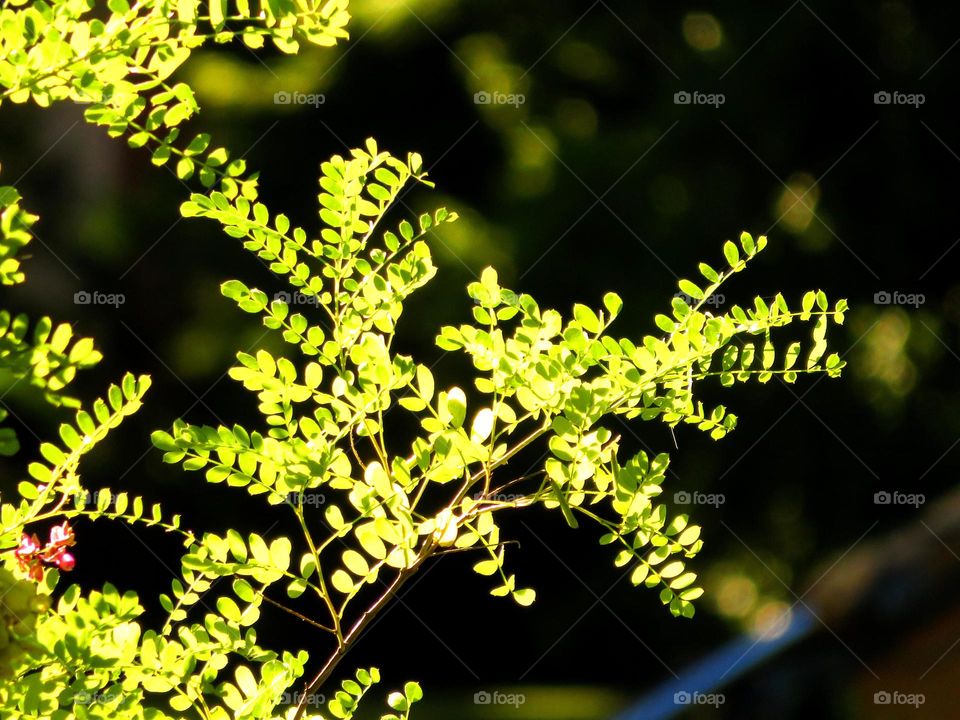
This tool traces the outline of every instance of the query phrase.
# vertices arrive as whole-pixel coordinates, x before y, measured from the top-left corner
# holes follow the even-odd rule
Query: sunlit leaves
[[[334,718],[345,720],[353,718],[361,700],[373,685],[380,682],[380,673],[377,668],[359,669],[355,675],[355,679],[349,679],[341,682],[340,689],[335,692],[333,697],[327,703],[327,712]]]
[[[0,285],[11,285],[23,282],[24,277],[17,254],[32,238],[30,228],[38,218],[22,209],[19,204],[20,196],[14,188],[9,186],[0,186]]]
[[[305,531],[306,548],[295,573],[250,535],[248,558],[230,557],[208,537],[185,560],[186,569],[212,578],[228,571],[267,585],[283,577],[290,599],[312,592],[328,607],[333,634],[351,616],[353,602],[390,578],[402,580],[432,554],[476,549],[484,555],[472,564],[476,574],[493,579],[490,593],[529,607],[537,596],[510,571],[495,514],[531,505],[557,510],[572,529],[587,520],[601,525],[601,544],[616,546],[612,561],[636,584],[655,589],[673,614],[690,617],[701,591],[687,563],[702,547],[700,528],[658,502],[669,458],[640,453],[622,462],[619,439],[605,424],[611,417],[691,425],[718,440],[736,427],[736,416],[723,405],[708,407],[698,398],[703,382],[795,380],[800,372],[839,372],[843,362],[825,354],[828,322],[842,323],[845,303],[830,308],[821,292],[805,296],[797,313],[780,294],[724,309],[716,290],[762,250],[767,240],[746,234],[722,247],[727,266],[722,271],[701,263],[699,281],[681,280],[668,312],[653,317],[658,333],[633,340],[611,336],[608,329],[624,307],[618,295],[606,293],[600,306],[575,303],[568,317],[504,286],[496,271],[488,267],[468,288],[470,322],[441,329],[436,344],[445,351],[464,351],[476,370],[472,384],[443,385],[428,367],[391,349],[405,300],[435,274],[426,235],[455,216],[443,210],[380,227],[402,190],[412,181],[426,182],[418,156],[399,161],[371,142],[322,165],[319,198],[321,228],[316,239],[247,196],[216,191],[192,197],[183,214],[213,218],[299,292],[304,312],[295,312],[292,294],[274,297],[234,279],[224,284],[221,292],[301,351],[303,366],[265,348],[240,354],[231,376],[257,397],[267,431],[176,425],[173,435],[156,438],[168,461],[206,472],[208,482],[239,486],[293,510]],[[538,440],[550,451],[539,470],[520,478],[505,468],[515,453]],[[285,494],[309,488],[324,490],[323,541],[314,540],[307,504]],[[334,717],[351,717],[363,685],[348,680],[327,710]],[[813,322],[813,342],[778,345],[777,330],[796,322]],[[411,413],[414,438],[399,449],[391,438],[390,412]],[[409,694],[394,693],[388,703],[401,714],[410,708]],[[234,593],[253,608],[259,599],[254,585]],[[224,604],[222,615],[239,626],[245,610]]]
[[[525,589],[514,590],[512,594],[513,599],[521,606],[530,606],[535,602],[536,596],[535,590],[531,588],[523,588]]]
[[[656,588],[673,614],[689,616],[701,591],[686,563],[701,547],[700,529],[658,502],[669,458],[640,453],[622,462],[618,437],[609,428],[639,420],[694,426],[718,440],[735,427],[736,417],[723,406],[705,407],[698,395],[704,381],[795,381],[801,372],[839,373],[844,362],[827,348],[828,325],[843,322],[846,302],[830,306],[822,290],[805,294],[796,313],[779,294],[726,308],[716,291],[765,247],[766,239],[745,234],[723,245],[720,269],[701,263],[697,280],[679,279],[679,294],[655,317],[651,335],[632,339],[608,334],[624,303],[613,293],[576,303],[562,313],[508,288],[492,267],[468,286],[469,322],[439,330],[438,347],[467,354],[477,373],[456,385],[395,349],[394,340],[407,300],[436,274],[429,243],[455,213],[399,212],[400,196],[414,184],[430,185],[416,152],[401,159],[382,151],[373,140],[320,164],[317,223],[299,225],[258,200],[258,176],[226,148],[184,130],[200,110],[191,87],[173,79],[194,50],[210,40],[295,51],[302,41],[327,46],[346,36],[346,1],[171,0],[138,3],[110,0],[103,9],[83,0],[29,4],[18,0],[0,9],[0,102],[84,102],[86,119],[201,189],[180,206],[183,216],[211,219],[289,286],[274,295],[235,279],[222,284],[221,292],[285,343],[244,350],[228,374],[257,399],[258,427],[193,425],[180,421],[152,436],[164,459],[204,478],[214,492],[238,489],[295,517],[296,545],[280,531],[191,534],[156,506],[122,492],[66,503],[81,488],[76,461],[137,406],[149,381],[129,376],[60,430],[60,443],[43,442],[19,486],[20,504],[3,506],[6,546],[13,546],[28,512],[64,501],[60,512],[158,526],[186,537],[180,575],[158,601],[167,618],[160,632],[139,633],[137,602],[109,587],[86,598],[68,589],[42,635],[57,652],[58,667],[97,668],[97,689],[122,681],[128,706],[104,708],[105,716],[133,716],[148,693],[162,693],[173,711],[220,719],[272,717],[281,694],[303,675],[306,654],[273,653],[255,644],[261,603],[307,595],[326,617],[304,619],[329,634],[336,648],[348,647],[344,629],[378,607],[353,608],[353,599],[380,591],[381,580],[403,581],[431,554],[476,550],[475,572],[492,580],[491,593],[529,607],[537,596],[510,572],[497,514],[533,505],[558,511],[573,529],[588,520],[601,525],[601,543],[615,546],[612,562],[636,584]],[[62,393],[77,371],[101,359],[90,340],[74,338],[69,325],[0,313],[0,369],[41,389],[52,402],[71,403]],[[0,188],[0,283],[23,280],[17,252],[29,241],[32,221],[11,188]],[[361,670],[333,691],[323,715],[350,719],[379,672]],[[388,695],[389,720],[405,720],[422,693],[416,683]],[[520,477],[511,459],[534,442],[549,453],[543,464]],[[812,323],[812,339],[779,346],[778,329],[797,322]],[[0,455],[17,451],[16,437],[0,429]],[[409,428],[403,445],[394,437],[397,413]]]
[[[396,691],[389,694],[387,701],[389,706],[400,713],[399,715],[389,714],[382,716],[381,720],[406,720],[409,716],[413,704],[423,699],[423,693],[418,683],[414,682],[407,682],[404,687],[403,692]]]
[[[90,451],[126,418],[139,409],[143,396],[151,385],[149,376],[136,377],[128,373],[119,385],[111,385],[104,399],[96,399],[90,406],[90,410],[78,410],[73,424],[62,424],[59,433],[64,446],[48,443],[41,443],[40,452],[46,462],[33,462],[27,467],[31,476],[43,485],[42,492],[34,485],[26,481],[20,483],[19,490],[22,497],[39,505],[56,502],[62,496],[75,497],[82,491],[76,472],[81,456]],[[118,513],[123,514],[127,501],[125,494],[120,501],[124,507]],[[26,508],[21,508],[23,515],[28,512]],[[104,498],[111,494],[106,491]],[[99,512],[93,511],[95,517]]]

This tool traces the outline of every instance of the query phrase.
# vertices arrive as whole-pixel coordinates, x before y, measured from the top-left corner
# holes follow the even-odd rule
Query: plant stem
[[[317,691],[330,677],[343,657],[360,634],[396,594],[399,590],[416,572],[425,560],[431,556],[436,547],[435,539],[427,539],[411,566],[401,571],[375,603],[362,614],[346,634],[336,650],[329,658],[318,673],[305,688],[292,720],[300,720],[306,708],[307,698]]]

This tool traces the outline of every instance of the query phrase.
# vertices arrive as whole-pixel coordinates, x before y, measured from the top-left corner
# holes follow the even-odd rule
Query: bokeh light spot
[[[682,30],[685,41],[693,48],[700,51],[710,51],[715,50],[723,44],[723,30],[721,24],[712,14],[704,12],[692,12],[686,14],[682,23]]]

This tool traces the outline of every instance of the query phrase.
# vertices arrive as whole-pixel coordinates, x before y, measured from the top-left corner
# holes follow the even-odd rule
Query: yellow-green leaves
[[[42,443],[39,449],[46,463],[36,462],[30,463],[28,470],[32,478],[45,485],[42,494],[34,484],[26,481],[20,483],[18,489],[22,497],[36,503],[37,507],[53,502],[61,496],[77,496],[82,490],[76,473],[81,457],[92,449],[127,418],[140,408],[143,397],[151,385],[150,377],[126,374],[119,385],[110,385],[104,399],[96,399],[90,406],[90,410],[78,410],[73,424],[62,424],[59,432],[62,444]],[[111,497],[108,490],[103,497],[107,504],[101,507],[95,504],[86,510],[95,518],[106,514],[108,509],[114,517],[125,514],[127,500],[125,495],[122,500],[122,508],[109,507]],[[133,520],[139,520],[139,515]]]
[[[586,306],[581,304],[575,304],[573,308],[573,315],[576,320],[587,333],[594,334],[600,333],[601,324],[599,319],[595,312]]]
[[[387,551],[386,546],[377,530],[375,522],[365,522],[356,526],[355,533],[356,537],[362,548],[368,555],[377,560],[384,560],[387,556]]]
[[[359,553],[353,550],[346,550],[342,556],[343,561],[348,570],[357,576],[364,577],[370,572],[370,567],[364,557]]]
[[[531,605],[535,602],[536,596],[535,590],[531,588],[525,588],[523,589],[512,591],[512,598],[520,605],[526,607]]]
[[[572,529],[587,520],[600,524],[602,545],[614,545],[613,563],[636,584],[655,589],[674,615],[690,617],[701,590],[687,564],[702,547],[700,528],[659,502],[669,457],[640,453],[622,463],[616,424],[638,420],[693,426],[717,440],[736,427],[736,416],[721,405],[706,407],[698,396],[704,382],[794,380],[803,371],[840,372],[840,358],[825,353],[828,321],[842,322],[845,302],[830,308],[822,292],[807,295],[796,312],[780,294],[729,307],[718,289],[762,250],[767,240],[745,234],[723,246],[724,270],[700,263],[698,281],[679,279],[679,292],[653,320],[661,332],[638,338],[615,338],[609,329],[624,307],[619,295],[607,292],[599,305],[576,303],[565,313],[541,307],[533,297],[505,288],[491,267],[466,289],[473,304],[461,314],[471,321],[441,329],[436,344],[445,351],[463,351],[474,365],[473,381],[442,389],[429,367],[393,349],[405,301],[434,275],[428,236],[455,216],[441,209],[382,228],[385,216],[411,182],[427,183],[418,155],[400,161],[371,142],[322,164],[318,201],[321,226],[317,238],[271,211],[240,186],[192,197],[183,214],[212,218],[289,283],[292,290],[273,297],[233,279],[221,291],[246,312],[254,313],[304,358],[294,362],[275,349],[241,353],[231,375],[257,396],[266,432],[178,427],[173,436],[156,438],[170,460],[207,472],[207,481],[239,486],[293,509],[306,541],[297,571],[288,571],[290,547],[276,548],[250,536],[248,557],[208,539],[188,556],[184,568],[208,578],[231,571],[266,586],[283,576],[289,598],[313,592],[331,614],[324,626],[343,643],[343,629],[366,615],[353,605],[382,584],[406,579],[430,554],[476,549],[475,573],[494,579],[490,593],[529,607],[536,599],[535,589],[521,586],[509,570],[498,515],[532,505],[558,511]],[[367,684],[357,674],[327,706],[329,717],[350,718]],[[778,328],[813,321],[813,343],[778,344]],[[522,475],[511,460],[530,445],[550,452],[541,465]],[[404,718],[420,690],[410,686],[387,697],[395,718]],[[302,500],[290,502],[285,493],[322,489],[322,513]],[[200,138],[193,156],[218,167],[227,161]],[[254,607],[261,588],[234,585],[236,597]],[[223,603],[222,616],[237,624],[246,610]],[[402,422],[413,436],[397,445],[395,422]],[[251,677],[237,678],[240,696],[253,691]]]
[[[457,538],[459,518],[449,509],[443,509],[434,520],[434,529],[433,533],[435,541],[442,547],[448,547],[454,544]]]
[[[494,309],[500,305],[501,301],[501,289],[498,283],[498,276],[495,269],[488,267],[482,271],[480,281],[472,283],[468,286],[468,294],[480,307]]]
[[[387,702],[391,708],[401,713],[400,715],[389,714],[382,716],[381,720],[406,720],[409,716],[412,705],[423,698],[423,693],[419,685],[415,682],[407,682],[404,687],[403,692],[393,692],[388,695]]]
[[[72,382],[78,370],[90,368],[100,362],[102,354],[94,348],[93,340],[89,338],[75,338],[70,324],[64,323],[55,326],[50,318],[42,317],[31,326],[26,314],[13,316],[5,310],[0,310],[0,366],[16,380],[22,380],[42,390],[47,401],[55,405],[77,406],[79,402],[63,393],[64,389]]]
[[[393,489],[388,475],[379,462],[373,461],[367,467],[364,474],[364,481],[375,490],[381,498],[387,498],[393,494]]]
[[[179,20],[184,23],[193,23],[196,16],[196,0],[177,0],[177,11]]]
[[[359,705],[360,701],[369,690],[373,684],[380,682],[380,673],[377,668],[359,669],[355,675],[355,679],[348,679],[341,682],[340,689],[336,691],[326,705],[326,710],[329,715],[340,720],[347,720],[353,717]]]
[[[434,380],[430,369],[425,366],[417,365],[416,377],[419,395],[426,404],[432,400],[434,392]]]
[[[654,588],[675,615],[689,616],[701,591],[686,564],[702,546],[700,529],[659,501],[668,458],[641,453],[621,463],[619,440],[610,429],[636,420],[693,426],[719,440],[737,424],[724,405],[705,407],[699,396],[704,382],[795,380],[801,372],[839,373],[844,363],[828,350],[828,325],[843,322],[846,302],[830,305],[822,290],[804,295],[797,313],[780,294],[730,306],[718,290],[766,246],[747,233],[723,245],[722,270],[700,263],[700,280],[679,279],[679,292],[653,319],[659,331],[645,337],[615,338],[609,328],[624,306],[616,293],[564,304],[563,312],[541,307],[532,296],[505,288],[495,269],[485,268],[459,313],[470,322],[440,330],[438,347],[467,354],[476,372],[445,391],[422,361],[396,353],[398,331],[408,299],[436,274],[429,243],[456,215],[444,209],[394,218],[402,195],[416,183],[430,186],[420,155],[392,156],[373,141],[322,163],[317,201],[319,223],[296,223],[258,201],[258,176],[208,136],[180,134],[199,109],[191,87],[171,79],[201,44],[236,39],[255,49],[270,41],[283,52],[294,52],[303,41],[326,46],[345,36],[346,0],[310,2],[227,0],[109,1],[106,19],[85,0],[25,4],[18,0],[0,10],[4,49],[0,70],[2,97],[43,106],[66,99],[86,103],[85,118],[203,188],[180,207],[183,216],[212,219],[286,285],[272,294],[231,279],[220,290],[283,342],[239,353],[230,376],[257,397],[255,428],[194,426],[180,421],[152,438],[166,460],[202,474],[215,493],[236,487],[290,514],[297,544],[275,529],[266,537],[231,529],[196,539],[156,507],[122,493],[61,512],[152,524],[187,536],[181,575],[159,602],[169,617],[160,633],[144,633],[127,622],[141,610],[111,589],[85,602],[68,589],[62,608],[86,628],[109,627],[121,665],[97,678],[98,688],[123,679],[124,689],[166,693],[173,711],[253,720],[272,716],[277,697],[305,673],[306,656],[260,649],[253,631],[264,599],[307,596],[322,616],[314,622],[343,651],[352,631],[382,605],[356,608],[352,602],[409,577],[430,553],[476,549],[475,572],[494,579],[491,593],[529,607],[537,595],[508,571],[499,515],[531,505],[559,511],[572,529],[586,519],[598,523],[615,565],[638,584]],[[138,406],[149,379],[130,376],[60,430],[61,444],[44,443],[20,485],[20,507],[4,506],[7,546],[14,546],[27,515],[80,488],[76,460]],[[90,340],[74,338],[69,325],[0,313],[0,371],[33,384],[58,403],[76,371],[101,359]],[[15,190],[0,187],[0,283],[23,280],[16,254],[28,241],[33,217],[21,210]],[[349,719],[379,674],[373,668],[341,682],[322,714]],[[414,682],[388,696],[389,720],[404,720],[423,693]],[[780,347],[779,328],[811,322],[812,338]],[[547,449],[550,456],[527,472],[523,453]],[[0,429],[0,455],[17,450],[15,437]],[[203,613],[191,623],[187,614],[209,592]]]
[[[603,303],[605,307],[610,315],[611,319],[615,319],[621,312],[623,305],[622,299],[616,293],[608,292],[603,297]]]
[[[20,262],[16,255],[32,238],[30,228],[38,218],[22,209],[19,204],[20,194],[11,186],[0,186],[0,284],[11,285],[23,282],[25,275],[20,269]]]
[[[334,588],[341,593],[346,594],[352,593],[355,587],[353,579],[345,570],[335,570],[331,577],[331,583]]]
[[[731,269],[737,270],[740,266],[740,255],[737,247],[732,241],[725,241],[723,248],[724,255]]]
[[[444,393],[445,392],[441,392],[438,410],[441,422],[452,427],[457,428],[462,427],[466,414],[466,398],[464,393],[459,387],[455,387]]]
[[[703,298],[704,294],[703,290],[689,280],[681,279],[679,282],[680,291],[687,295],[695,300],[699,300]]]
[[[475,573],[485,576],[494,575],[501,566],[497,559],[491,559],[478,562],[472,567]]]
[[[481,443],[487,440],[491,435],[495,421],[495,416],[493,411],[489,408],[482,408],[475,416],[471,426],[470,437],[471,441],[475,443]]]
[[[227,0],[209,0],[208,6],[210,23],[215,29],[219,30],[223,27],[228,8]]]

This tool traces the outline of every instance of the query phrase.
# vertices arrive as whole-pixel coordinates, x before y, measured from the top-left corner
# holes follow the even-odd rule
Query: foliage
[[[800,373],[839,374],[844,363],[825,346],[828,323],[843,321],[846,304],[811,291],[793,311],[781,295],[715,316],[705,310],[709,298],[767,245],[747,233],[723,246],[724,270],[700,264],[700,283],[683,280],[667,314],[655,316],[658,333],[634,340],[611,334],[623,302],[610,292],[598,307],[576,304],[568,318],[505,286],[491,267],[468,287],[473,320],[438,331],[438,348],[467,355],[476,372],[458,387],[439,387],[430,367],[392,349],[405,302],[437,273],[427,239],[437,227],[458,218],[444,207],[415,218],[394,218],[402,194],[415,185],[432,185],[417,153],[400,160],[373,142],[321,164],[318,232],[312,233],[258,202],[257,176],[202,134],[181,144],[178,127],[198,111],[191,88],[167,80],[197,46],[239,38],[252,49],[269,40],[282,52],[296,52],[300,40],[326,46],[345,36],[345,1],[271,0],[261,3],[184,0],[109,1],[106,18],[90,0],[17,1],[0,10],[0,100],[87,103],[86,119],[136,147],[148,146],[155,166],[175,160],[175,173],[204,187],[180,207],[183,216],[211,218],[316,308],[306,315],[237,279],[222,284],[221,292],[291,346],[291,358],[269,352],[239,353],[231,377],[257,396],[263,427],[207,427],[179,421],[152,436],[167,461],[283,508],[295,518],[300,536],[266,538],[237,529],[198,535],[181,528],[181,519],[140,498],[100,490],[92,503],[79,473],[79,461],[140,405],[151,380],[130,375],[60,428],[60,443],[45,443],[16,489],[21,498],[0,507],[0,549],[4,552],[0,671],[15,679],[0,688],[4,717],[167,718],[170,712],[212,720],[302,717],[327,686],[345,653],[401,586],[430,558],[445,552],[475,550],[477,574],[494,578],[490,592],[528,607],[537,597],[509,568],[500,517],[533,505],[559,512],[571,528],[592,520],[617,567],[631,567],[631,582],[655,589],[672,614],[690,617],[702,591],[685,563],[701,549],[700,528],[659,501],[668,455],[622,457],[611,419],[691,423],[718,440],[735,427],[736,417],[723,406],[708,408],[699,400],[700,383],[714,377],[724,386],[749,379],[795,381]],[[71,520],[80,517],[159,527],[184,539],[181,575],[158,601],[167,618],[159,629],[142,629],[140,599],[130,592],[59,587],[60,572],[73,566]],[[39,388],[54,404],[78,405],[62,392],[77,371],[100,361],[90,339],[73,340],[70,326],[0,313],[0,373]],[[329,656],[300,694],[289,692],[307,670],[308,652],[275,651],[258,645],[256,629],[264,602],[281,607],[329,637]],[[15,253],[28,242],[35,217],[21,209],[15,189],[1,188],[0,272],[4,285],[24,280]],[[370,667],[343,681],[315,717],[350,718],[380,674]],[[406,718],[423,693],[415,682],[388,696],[389,720]],[[796,323],[812,323],[811,342],[774,343],[774,330]],[[312,620],[276,598],[281,591],[291,600],[313,595],[326,615]],[[533,472],[516,472],[517,456],[536,443],[548,456]],[[45,547],[27,528],[56,521]],[[17,452],[17,439],[4,430],[0,452]],[[326,498],[322,512],[314,511],[311,493]]]
[[[6,310],[0,310],[0,380],[14,384],[23,381],[42,390],[46,400],[55,405],[75,406],[76,400],[64,394],[64,390],[74,377],[78,369],[88,368],[99,362],[101,356],[89,338],[74,338],[72,327],[65,323],[54,325],[50,318],[44,317],[32,325],[29,317],[21,314],[14,316]],[[0,185],[0,283],[8,285],[20,284],[25,279],[16,254],[31,240],[30,228],[38,218],[21,208],[19,195],[14,188]],[[0,455],[13,455],[20,447],[13,429],[0,427]],[[6,419],[7,411],[0,407],[0,422]]]

